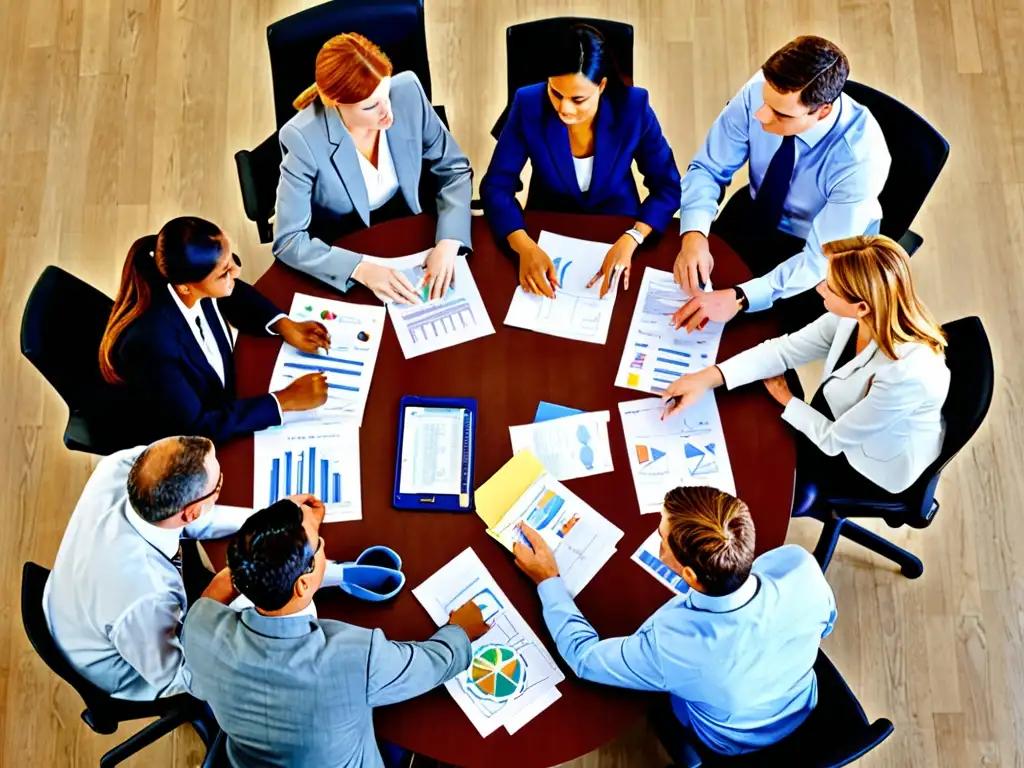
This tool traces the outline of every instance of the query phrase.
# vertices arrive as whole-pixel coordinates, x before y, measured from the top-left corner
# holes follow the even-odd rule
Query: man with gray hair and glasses
[[[68,524],[44,593],[43,605],[53,637],[74,668],[95,685],[116,697],[131,700],[151,700],[186,692],[185,670],[179,635],[187,605],[198,598],[203,585],[186,591],[186,582],[208,584],[213,574],[205,572],[197,557],[186,559],[183,579],[181,539],[214,539],[236,533],[251,511],[214,507],[224,481],[212,441],[199,437],[169,437],[147,446],[120,451],[101,460],[84,490]]]

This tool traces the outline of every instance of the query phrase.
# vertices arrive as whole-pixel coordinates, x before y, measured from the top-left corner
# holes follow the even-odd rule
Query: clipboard
[[[474,398],[429,398],[404,395],[400,401],[400,408],[395,476],[393,494],[393,506],[398,509],[407,510],[457,512],[471,512],[474,507],[473,481],[475,466],[477,402]],[[403,471],[407,486],[413,484],[413,477],[424,472],[417,472],[416,462],[422,462],[424,458],[413,444],[413,433],[406,431],[420,428],[423,423],[431,421],[443,431],[461,430],[461,454],[451,458],[450,469],[458,459],[458,492],[451,493],[406,488],[403,494]],[[429,451],[429,456],[446,455],[443,442],[437,451]],[[446,471],[447,483],[438,483],[451,485],[451,479]],[[447,445],[454,449],[454,438]],[[452,422],[461,416],[461,424]],[[426,467],[426,474],[431,474],[431,467]],[[420,450],[427,450],[425,445]]]

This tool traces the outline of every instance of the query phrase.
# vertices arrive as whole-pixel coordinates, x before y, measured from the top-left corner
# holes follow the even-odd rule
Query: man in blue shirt
[[[575,605],[560,576],[551,549],[533,529],[522,527],[532,547],[515,544],[516,564],[538,584],[544,618],[563,658],[579,677],[595,682],[638,690],[669,692],[674,715],[711,749],[723,754],[739,754],[771,745],[799,727],[817,703],[817,683],[813,667],[821,639],[830,633],[837,615],[833,594],[811,554],[796,545],[787,545],[754,558],[754,526],[747,505],[734,497],[710,487],[677,488],[666,495],[660,527],[662,561],[687,583],[689,591],[668,601],[631,636],[601,640]]]
[[[779,301],[786,330],[796,330],[823,312],[820,299],[807,291],[825,278],[826,262],[821,246],[829,241],[878,231],[882,213],[878,199],[888,174],[891,159],[880,128],[869,110],[842,92],[849,74],[849,61],[836,45],[820,37],[806,36],[797,38],[772,55],[722,111],[683,177],[680,216],[682,246],[674,266],[676,282],[693,298],[673,317],[676,327],[698,328],[709,319],[725,323],[741,311],[762,311]],[[704,293],[702,287],[711,281],[714,261],[707,244],[710,229],[735,248],[756,277],[740,285]],[[736,171],[749,162],[749,188],[738,190],[712,226],[725,187],[730,184]]]

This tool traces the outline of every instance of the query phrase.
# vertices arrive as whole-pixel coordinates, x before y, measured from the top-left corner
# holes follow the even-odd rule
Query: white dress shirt
[[[183,315],[189,328],[204,354],[211,367],[217,375],[223,385],[226,381],[225,372],[225,363],[212,331],[199,301],[195,302],[191,308],[186,306],[172,285],[168,284],[168,289],[173,297],[176,304]],[[213,301],[214,312],[227,339],[232,343],[233,337],[217,306],[217,302]],[[275,318],[273,322],[280,318]]]
[[[366,188],[370,211],[378,209],[390,200],[399,189],[399,183],[388,143],[387,131],[382,129],[379,133],[378,146],[378,162],[376,167],[366,159],[364,155],[357,150],[358,160]]]
[[[775,376],[816,360],[824,360],[823,394],[836,420],[832,421],[799,398],[793,397],[783,411],[782,418],[805,435],[829,457],[843,453],[854,470],[893,494],[907,489],[940,454],[944,436],[942,409],[948,393],[950,375],[944,358],[922,343],[904,343],[896,347],[897,360],[889,359],[873,341],[843,367],[835,367],[852,333],[857,333],[857,320],[827,313],[798,332],[766,341],[718,364],[728,389]]]
[[[184,529],[164,529],[145,522],[129,504],[126,486],[131,467],[145,446],[120,451],[102,459],[86,485],[69,522],[44,591],[43,605],[52,635],[71,665],[99,688],[121,699],[148,700],[186,692],[187,678],[179,635],[187,604],[182,576],[172,560],[179,550],[179,537],[202,539],[218,538],[235,533],[252,511],[247,509],[214,507]]]
[[[592,180],[594,165],[594,155],[584,158],[572,157],[575,174],[580,191],[585,193],[589,190]]]
[[[827,117],[796,137],[794,171],[778,229],[806,241],[805,248],[763,276],[740,285],[749,300],[749,312],[769,308],[774,301],[804,292],[823,280],[828,262],[822,252],[823,244],[836,239],[877,232],[883,215],[877,198],[886,181],[891,160],[881,129],[868,109],[843,93]],[[750,192],[755,199],[772,157],[781,145],[782,137],[766,132],[754,115],[763,104],[764,75],[760,70],[722,110],[682,179],[680,232],[697,231],[707,235],[718,209],[721,190],[744,164],[749,163]]]

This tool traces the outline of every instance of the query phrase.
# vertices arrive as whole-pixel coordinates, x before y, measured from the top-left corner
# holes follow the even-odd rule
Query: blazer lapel
[[[826,374],[826,379],[834,378],[841,379],[846,379],[869,362],[878,350],[877,344],[872,340],[866,347],[843,366]],[[851,334],[857,334],[857,322],[852,322],[847,333],[837,333],[829,353],[829,366],[833,365],[845,346],[849,343]],[[839,340],[842,335],[842,341]]]
[[[201,299],[200,304],[208,326],[212,331],[223,361],[225,376],[225,387],[229,392],[233,392],[233,380],[232,349],[229,341],[225,334],[223,325],[211,299]]]
[[[621,149],[619,138],[615,132],[616,118],[613,108],[611,98],[601,98],[597,114],[595,118],[595,145],[593,174],[589,193],[592,199],[596,199],[607,182]]]
[[[419,192],[419,172],[424,158],[420,144],[414,137],[409,135],[407,122],[396,118],[391,128],[381,134],[382,140],[387,135],[386,141],[401,191],[412,213],[420,213]]]
[[[365,226],[369,226],[369,206],[367,193],[360,166],[356,147],[336,110],[332,108],[324,108],[328,140],[335,147],[330,158],[352,202],[354,208],[363,221]]]
[[[554,112],[553,108],[543,110],[545,125],[545,145],[548,150],[553,165],[561,177],[566,189],[570,191],[578,201],[582,201],[582,194],[576,177],[567,128]]]
[[[200,347],[185,317],[174,303],[170,295],[162,296],[166,292],[166,288],[153,287],[153,295],[161,296],[160,302],[162,311],[170,327],[174,329],[179,341],[179,347],[185,352],[194,368],[204,373],[210,380],[210,386],[215,386],[219,389],[225,388],[216,373],[210,365],[203,351]]]

